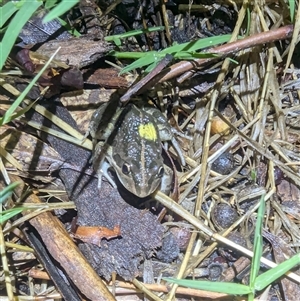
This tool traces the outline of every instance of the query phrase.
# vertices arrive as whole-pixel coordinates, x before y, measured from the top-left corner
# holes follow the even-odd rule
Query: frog
[[[130,102],[124,107],[117,106],[114,100],[99,107],[95,112],[92,117],[87,134],[92,136],[94,145],[95,145],[91,161],[98,176],[98,189],[101,189],[102,175],[110,182],[113,187],[117,186],[107,171],[111,168],[114,170],[120,183],[130,192],[140,198],[145,198],[161,187],[164,192],[168,191],[172,181],[172,170],[164,164],[162,154],[162,143],[170,141],[177,153],[181,165],[185,167],[185,160],[181,149],[175,137],[176,130],[169,124],[166,118],[158,108],[151,106],[146,106],[138,102]],[[112,115],[107,113],[111,108],[114,112]]]

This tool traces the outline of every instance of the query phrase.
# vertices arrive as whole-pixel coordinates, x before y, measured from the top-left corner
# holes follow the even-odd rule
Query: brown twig
[[[157,77],[155,76],[158,74],[170,63],[173,58],[170,54],[167,54],[156,66],[156,67],[143,78],[136,84],[129,89],[120,99],[121,103],[126,103],[130,98],[132,96],[135,94],[141,94],[143,91],[147,90],[150,85],[152,85],[153,81],[152,80]]]
[[[163,82],[179,76],[185,74],[180,78],[178,80],[179,83],[182,82],[191,75],[191,70],[201,68],[199,67],[217,58],[223,57],[229,54],[237,52],[241,50],[260,45],[286,39],[291,37],[293,32],[293,25],[289,25],[276,29],[256,34],[234,42],[212,48],[207,51],[207,53],[217,53],[221,56],[210,58],[202,59],[198,59],[191,61],[182,61],[170,66],[168,73],[159,80],[159,82]]]

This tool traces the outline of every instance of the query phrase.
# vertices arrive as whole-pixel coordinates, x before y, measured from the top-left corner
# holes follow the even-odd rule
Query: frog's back
[[[150,195],[159,185],[163,171],[163,160],[161,154],[161,143],[157,127],[154,118],[148,113],[132,104],[128,104],[126,108],[122,111],[116,124],[116,133],[112,135],[112,157],[115,169],[118,175],[119,179],[126,188],[136,194],[142,196]]]

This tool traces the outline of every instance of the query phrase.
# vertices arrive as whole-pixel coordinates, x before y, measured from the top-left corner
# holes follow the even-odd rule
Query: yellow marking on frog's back
[[[153,123],[146,123],[148,124],[143,124],[139,125],[138,130],[140,137],[141,137],[147,140],[155,141],[157,138],[157,132]]]

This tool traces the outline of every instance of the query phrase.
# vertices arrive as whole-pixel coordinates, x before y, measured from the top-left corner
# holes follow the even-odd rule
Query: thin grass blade
[[[34,13],[42,4],[42,2],[37,0],[29,0],[24,2],[24,3],[18,12],[14,16],[7,29],[4,35],[3,39],[0,43],[1,54],[0,59],[0,71],[1,71],[7,58],[8,57],[13,46],[21,30]]]
[[[254,284],[254,289],[258,291],[259,291],[265,288],[272,283],[296,266],[300,264],[300,253],[295,255],[294,256],[278,265],[277,267],[273,268],[262,274],[257,277]]]
[[[3,204],[12,194],[14,190],[20,183],[21,182],[16,182],[12,183],[3,189],[0,193],[0,203]]]
[[[132,63],[121,70],[120,74],[121,74],[132,71],[132,70],[146,66],[154,63],[159,61],[160,59],[160,57],[157,52],[150,52],[145,54],[140,58]],[[164,57],[163,55],[162,57]]]
[[[174,56],[174,58],[178,59],[187,60],[191,60],[201,58],[205,59],[206,58],[210,58],[219,56],[219,54],[210,53],[206,53],[188,52],[183,52],[185,51],[177,53]]]
[[[5,113],[3,117],[1,118],[0,119],[0,125],[6,124],[15,118],[16,118],[16,114],[15,116],[14,113],[25,97],[39,78],[47,68],[59,50],[58,48],[55,52],[46,63],[42,69],[40,71],[34,78],[27,87],[19,96]]]
[[[158,27],[153,27],[146,29],[135,30],[129,31],[125,33],[109,36],[105,37],[104,39],[109,42],[114,41],[116,40],[114,39],[123,39],[134,36],[139,35],[156,31],[162,31],[166,28],[163,26],[156,26]]]
[[[175,283],[181,286],[192,288],[196,289],[209,291],[213,292],[226,293],[232,295],[242,295],[251,293],[251,288],[245,285],[232,283],[219,282],[215,282],[196,280],[177,279],[169,278],[162,278],[165,280],[172,283]]]
[[[44,23],[50,22],[51,21],[62,15],[67,12],[79,2],[79,0],[64,0],[61,2],[56,6],[44,17],[43,22]]]
[[[206,48],[210,47],[227,42],[231,37],[231,35],[221,35],[223,36],[218,36],[201,39],[189,42],[176,45],[167,48],[161,51],[162,53],[167,54],[167,53],[176,55],[175,54],[178,52],[184,51],[187,52],[192,52],[200,50]]]
[[[47,10],[49,10],[55,6],[58,1],[59,0],[46,0],[44,5]]]
[[[2,224],[7,221],[13,217],[17,215],[23,211],[29,209],[22,207],[16,207],[18,208],[14,208],[7,210],[6,210],[0,213],[0,223]]]
[[[62,18],[58,17],[57,18],[57,19],[63,27],[65,27],[68,32],[72,35],[76,37],[80,37],[81,35],[76,29],[71,27],[70,24],[63,20]]]
[[[250,282],[249,286],[252,287],[254,286],[255,280],[259,272],[260,268],[260,261],[262,254],[262,242],[263,244],[262,237],[262,227],[264,216],[265,208],[264,195],[262,195],[260,201],[260,205],[258,210],[256,224],[254,242],[254,251],[253,249],[254,254],[251,265],[250,279],[249,283]]]
[[[140,52],[124,52],[112,51],[108,54],[114,56],[119,59],[124,59],[122,58],[129,59],[139,59],[143,57],[147,54],[151,53],[153,52],[146,52],[148,53]]]
[[[199,54],[193,53],[197,50],[213,46],[222,43],[226,42],[230,39],[231,35],[222,35],[224,36],[219,36],[207,38],[199,40],[181,44],[175,45],[167,48],[159,52],[137,53],[127,53],[113,52],[112,54],[119,58],[125,58],[129,59],[140,58],[128,66],[122,69],[120,73],[121,74],[128,72],[137,68],[140,68],[149,65],[155,66],[155,63],[159,62],[161,58],[163,58],[166,54],[170,54],[176,58],[180,57],[181,53],[183,53],[183,56],[188,57],[188,59],[193,59],[199,55],[201,58],[203,54]],[[213,57],[215,55],[210,53],[209,57]],[[187,56],[187,53],[191,53],[190,56]],[[208,57],[206,55],[204,53],[204,57]],[[148,68],[151,70],[151,67]]]
[[[13,3],[14,2],[8,2],[2,7],[0,7],[0,17],[1,15],[0,22],[0,28],[4,27],[3,26],[7,21],[18,9]]]
[[[290,14],[291,22],[294,22],[295,10],[295,0],[289,0],[289,4]]]

